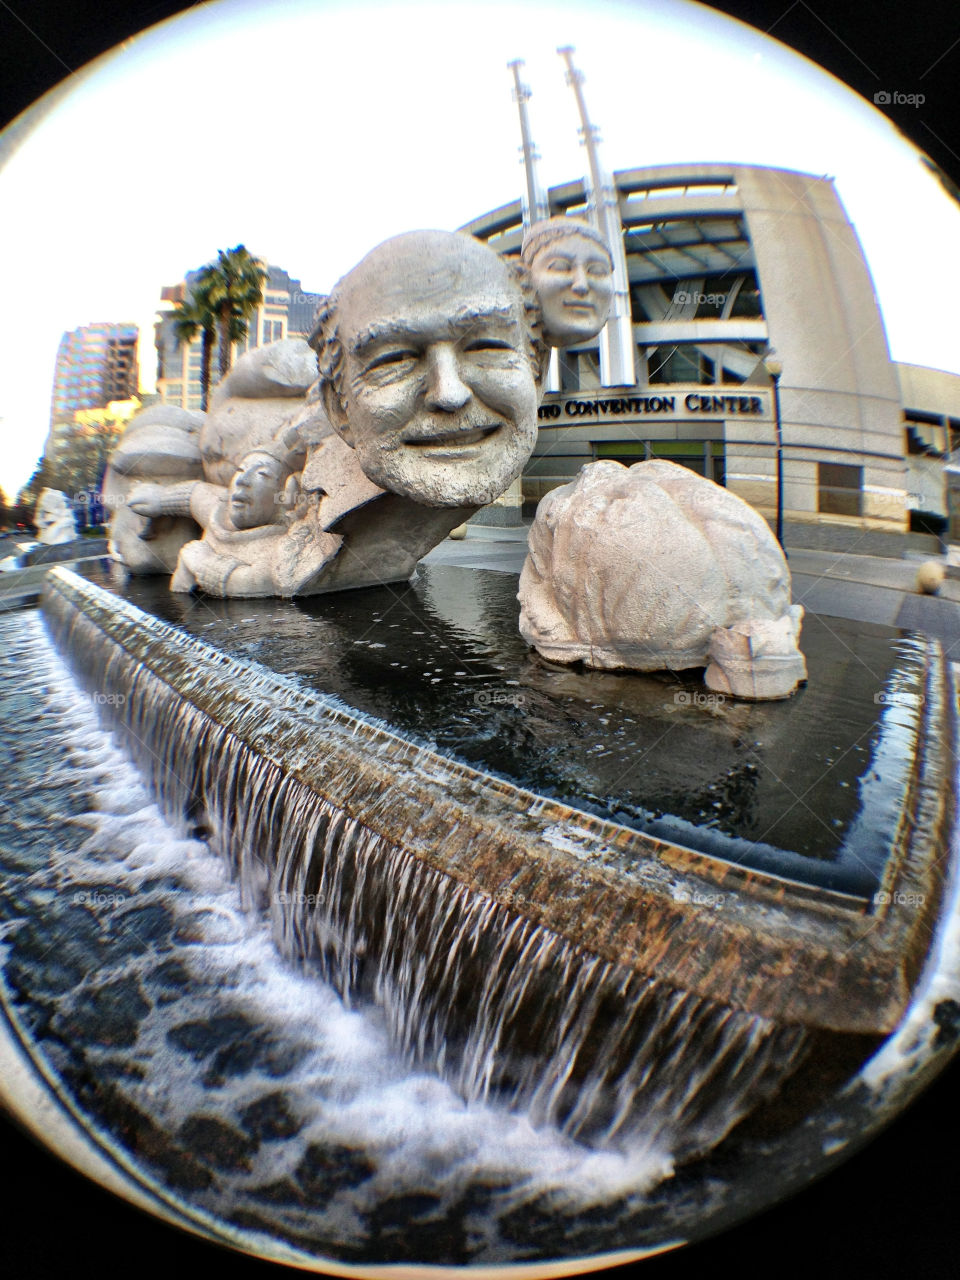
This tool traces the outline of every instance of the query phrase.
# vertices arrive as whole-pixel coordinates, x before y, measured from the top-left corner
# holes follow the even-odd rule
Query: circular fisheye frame
[[[954,314],[960,267],[947,253],[922,296],[910,246],[955,243],[960,216],[942,100],[955,51],[933,24],[878,43],[880,17],[771,11],[766,34],[704,7],[300,3],[277,9],[226,2],[195,7],[141,33],[52,24],[46,6],[0,18],[33,92],[66,75],[0,138],[0,198],[9,246],[0,342],[8,358],[0,502],[0,929],[0,1092],[16,1169],[5,1249],[14,1276],[85,1249],[110,1276],[135,1241],[163,1263],[359,1276],[552,1277],[634,1264],[663,1277],[792,1256],[830,1271],[951,1273],[953,1181],[944,1171],[960,1028],[960,711],[960,376]]]

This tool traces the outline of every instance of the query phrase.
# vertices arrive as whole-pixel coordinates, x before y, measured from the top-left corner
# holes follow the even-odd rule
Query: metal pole
[[[776,537],[779,544],[783,550],[783,446],[781,412],[779,390],[780,373],[771,374],[773,387],[776,439]]]
[[[627,267],[618,197],[611,178],[607,177],[600,164],[597,144],[599,140],[598,132],[590,121],[582,88],[584,77],[571,61],[575,48],[568,46],[556,50],[567,64],[567,83],[573,88],[581,121],[581,141],[587,153],[589,175],[586,181],[589,215],[605,240],[613,261],[614,293],[610,317],[600,336],[601,379],[603,386],[632,386],[635,382],[635,353]]]
[[[520,81],[520,70],[524,65],[524,61],[519,59],[506,64],[513,72],[515,85],[514,99],[517,103],[519,112],[522,144],[522,161],[525,173],[526,201],[524,212],[524,229],[535,223],[549,218],[549,208],[547,199],[539,182],[536,165],[539,157],[532,140],[528,113],[526,105],[532,95],[529,88]]]

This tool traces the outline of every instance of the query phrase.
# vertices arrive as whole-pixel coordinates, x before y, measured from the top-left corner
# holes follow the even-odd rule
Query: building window
[[[725,486],[725,447],[722,441],[713,440],[667,441],[660,440],[646,441],[629,440],[596,442],[592,445],[595,459],[613,460],[627,466],[646,460],[655,459],[667,460],[694,470],[697,474]]]
[[[558,356],[561,392],[575,392],[580,390],[579,375],[579,364],[577,355],[560,348]]]
[[[950,449],[950,438],[947,424],[938,416],[908,409],[904,414],[905,424],[905,450],[907,454],[918,454],[942,459]]]
[[[683,383],[712,384],[714,379],[714,362],[707,357],[695,346],[690,345],[661,346],[647,350],[648,384],[653,385]]]
[[[818,466],[818,513],[857,517],[862,516],[862,500],[863,470],[862,466],[820,462]]]

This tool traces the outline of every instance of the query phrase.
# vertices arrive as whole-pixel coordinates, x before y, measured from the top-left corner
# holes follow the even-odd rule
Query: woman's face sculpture
[[[545,338],[551,346],[565,346],[588,341],[600,332],[608,318],[613,292],[613,274],[609,257],[603,248],[587,236],[574,233],[550,240],[536,253],[531,266],[533,281],[541,303]]]

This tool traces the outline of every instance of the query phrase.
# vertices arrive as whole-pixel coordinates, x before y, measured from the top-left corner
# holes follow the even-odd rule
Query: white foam
[[[623,1195],[640,1195],[673,1171],[667,1151],[598,1152],[572,1141],[550,1125],[535,1129],[527,1116],[492,1103],[467,1103],[443,1080],[408,1067],[391,1046],[376,1009],[347,1010],[329,985],[283,961],[272,942],[267,920],[245,913],[224,865],[202,840],[190,839],[168,826],[115,738],[98,725],[95,709],[79,690],[52,648],[47,656],[49,682],[69,729],[63,738],[73,765],[93,787],[95,813],[82,819],[90,833],[81,850],[58,866],[62,883],[107,884],[127,893],[126,906],[144,883],[175,872],[189,887],[166,900],[180,918],[190,918],[192,963],[250,1016],[309,1041],[311,1051],[284,1082],[302,1102],[316,1084],[311,1112],[296,1144],[276,1144],[275,1161],[280,1171],[314,1138],[374,1152],[379,1170],[366,1195],[387,1181],[391,1190],[447,1187],[479,1178],[510,1182],[512,1197],[545,1194],[568,1205],[586,1206]],[[135,1056],[148,1077],[130,1090],[173,1125],[209,1100],[157,1027],[151,1034],[151,1014],[145,1021]],[[219,1095],[238,1107],[264,1092],[265,1077],[254,1071],[221,1086]],[[188,994],[182,1001],[182,1019],[211,1017],[210,995]]]

